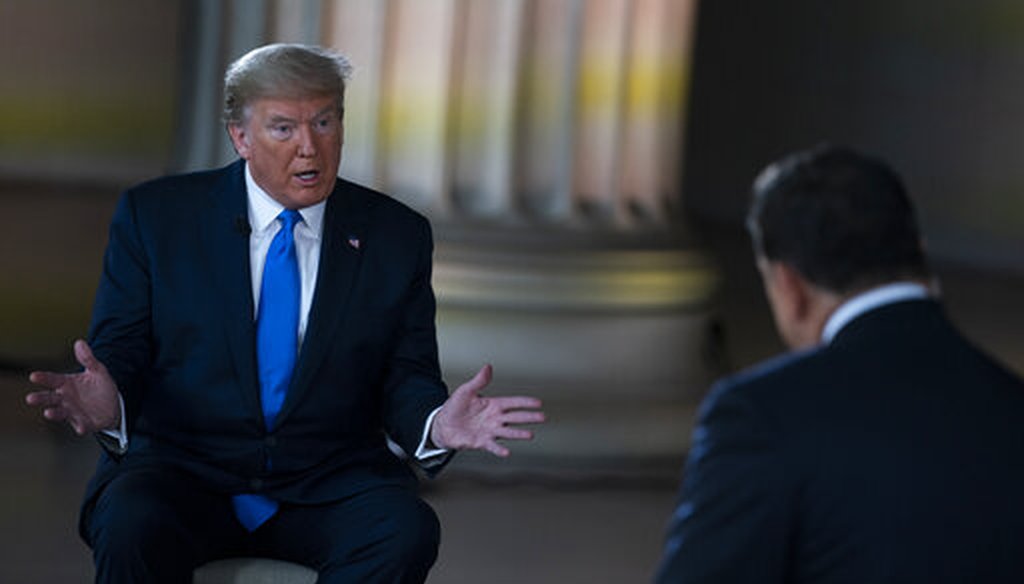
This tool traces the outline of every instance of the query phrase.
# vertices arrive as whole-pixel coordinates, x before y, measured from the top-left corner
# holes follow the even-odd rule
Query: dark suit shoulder
[[[787,443],[794,441],[797,445],[819,430],[836,411],[839,404],[858,399],[858,388],[847,385],[846,380],[854,376],[858,364],[822,346],[783,354],[754,365],[716,383],[701,407],[700,415],[702,420],[714,414],[715,410],[729,410],[739,407],[755,415],[762,427]]]
[[[172,197],[178,198],[193,195],[204,195],[217,188],[221,188],[225,181],[237,181],[239,185],[244,184],[243,164],[239,160],[229,165],[221,168],[185,173],[168,175],[148,180],[127,189],[126,194],[140,201],[156,201]]]
[[[866,426],[877,436],[904,437],[910,432],[906,420],[913,420],[914,435],[930,435],[931,444],[946,444],[947,452],[962,451],[968,426],[980,445],[1003,431],[999,441],[1006,444],[1010,429],[1024,424],[1024,385],[1019,378],[963,337],[944,317],[935,302],[916,302],[890,306],[859,317],[838,334],[831,344],[774,358],[721,381],[707,401],[707,409],[724,400],[726,404],[739,402],[759,413],[766,423],[779,428],[790,438],[820,443],[820,435],[848,435],[852,444],[866,442]],[[957,434],[944,430],[954,424],[961,428]]]
[[[706,404],[712,403],[726,396],[737,397],[759,401],[776,401],[780,396],[780,392],[800,391],[812,371],[826,368],[825,362],[829,359],[821,347],[816,347],[811,349],[784,353],[760,362],[718,381],[709,393]]]

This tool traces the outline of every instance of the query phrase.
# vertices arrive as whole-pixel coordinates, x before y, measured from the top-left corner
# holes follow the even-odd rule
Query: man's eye
[[[334,126],[334,122],[333,118],[327,117],[318,120],[314,122],[314,128],[318,131],[323,132],[331,130]]]
[[[291,127],[286,125],[277,125],[271,127],[271,133],[274,138],[280,139],[284,139],[288,138],[291,134]]]

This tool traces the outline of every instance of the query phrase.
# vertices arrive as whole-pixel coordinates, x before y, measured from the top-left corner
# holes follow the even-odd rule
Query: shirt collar
[[[251,174],[248,164],[245,164],[245,175],[250,224],[255,233],[260,233],[267,229],[284,209],[282,205],[263,190],[255,181]],[[303,208],[298,210],[303,219],[303,223],[308,227],[314,237],[318,239],[321,235],[326,202],[325,200],[312,206]]]
[[[897,282],[878,287],[854,296],[842,304],[831,314],[822,330],[822,341],[826,344],[830,343],[839,331],[857,317],[871,310],[890,304],[907,300],[928,298],[930,294],[928,289],[923,285],[912,282]]]

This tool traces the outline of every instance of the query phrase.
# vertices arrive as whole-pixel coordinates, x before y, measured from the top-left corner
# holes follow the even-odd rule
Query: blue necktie
[[[281,227],[270,244],[263,271],[256,330],[256,341],[261,403],[266,429],[271,431],[285,398],[297,358],[299,313],[300,309],[300,281],[293,232],[295,225],[302,220],[298,211],[285,209],[278,217]],[[277,512],[278,503],[262,495],[242,494],[233,497],[234,510],[239,520],[246,529],[252,532]]]

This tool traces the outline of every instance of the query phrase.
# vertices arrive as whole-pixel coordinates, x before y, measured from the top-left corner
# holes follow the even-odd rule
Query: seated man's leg
[[[202,490],[195,482],[175,472],[148,469],[123,473],[106,486],[85,518],[87,542],[93,550],[97,582],[108,583],[132,582],[190,584],[194,568],[211,559],[232,554],[244,539],[244,530],[233,517],[229,498]]]
[[[387,487],[374,489],[331,504],[314,506],[297,506],[283,505],[277,515],[255,534],[258,554],[308,565],[319,572],[319,584],[340,583],[422,583],[436,558],[440,533],[439,523],[435,512],[411,490],[398,487]]]

